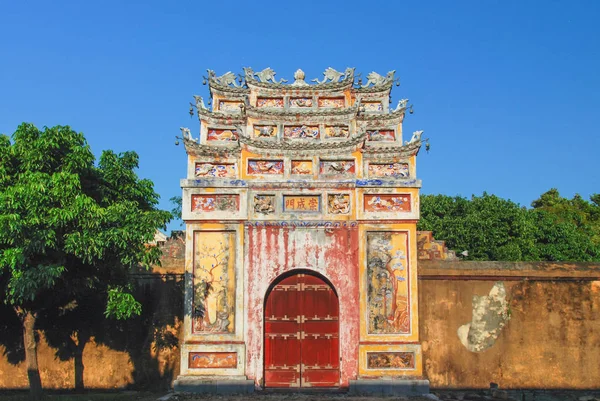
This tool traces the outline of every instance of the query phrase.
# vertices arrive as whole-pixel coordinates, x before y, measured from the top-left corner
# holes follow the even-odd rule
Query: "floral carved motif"
[[[266,214],[271,214],[275,212],[275,197],[272,195],[254,195],[254,209],[255,213],[263,214],[268,215]]]
[[[329,213],[334,214],[349,214],[350,210],[350,194],[328,194],[328,209]]]

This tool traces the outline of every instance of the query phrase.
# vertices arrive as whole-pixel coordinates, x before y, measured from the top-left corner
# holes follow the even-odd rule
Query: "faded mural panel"
[[[405,334],[410,332],[409,284],[407,251],[408,247],[408,233],[398,231],[388,232],[367,232],[367,296],[368,334]]]
[[[194,263],[193,268],[194,284],[192,330],[195,333],[225,334],[234,332],[235,312],[235,231],[195,231],[194,236]]]

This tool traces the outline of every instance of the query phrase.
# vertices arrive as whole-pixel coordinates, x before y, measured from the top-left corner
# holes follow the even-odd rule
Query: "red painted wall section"
[[[358,374],[359,307],[358,256],[358,227],[316,228],[265,226],[246,226],[246,238],[245,279],[247,283],[245,296],[247,308],[246,329],[247,363],[246,374],[249,379],[254,379],[257,385],[262,386],[263,380],[263,371],[264,298],[269,287],[277,277],[284,273],[297,269],[308,269],[320,273],[332,283],[339,298],[340,316],[341,387],[348,387],[350,379],[356,379]]]

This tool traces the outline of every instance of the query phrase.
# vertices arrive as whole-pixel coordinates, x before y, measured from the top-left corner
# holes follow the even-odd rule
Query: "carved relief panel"
[[[236,177],[237,174],[236,163],[197,162],[195,163],[194,176],[197,177]]]
[[[369,163],[368,168],[368,177],[382,177],[403,178],[407,178],[410,176],[409,171],[409,163],[405,162],[394,162],[392,163]]]

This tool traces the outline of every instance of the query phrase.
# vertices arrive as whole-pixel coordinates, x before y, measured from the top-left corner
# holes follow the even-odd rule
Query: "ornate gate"
[[[268,296],[265,307],[265,387],[338,387],[340,375],[339,362],[339,339],[338,298],[331,286],[322,279],[314,275],[300,273],[283,279],[273,287]]]

